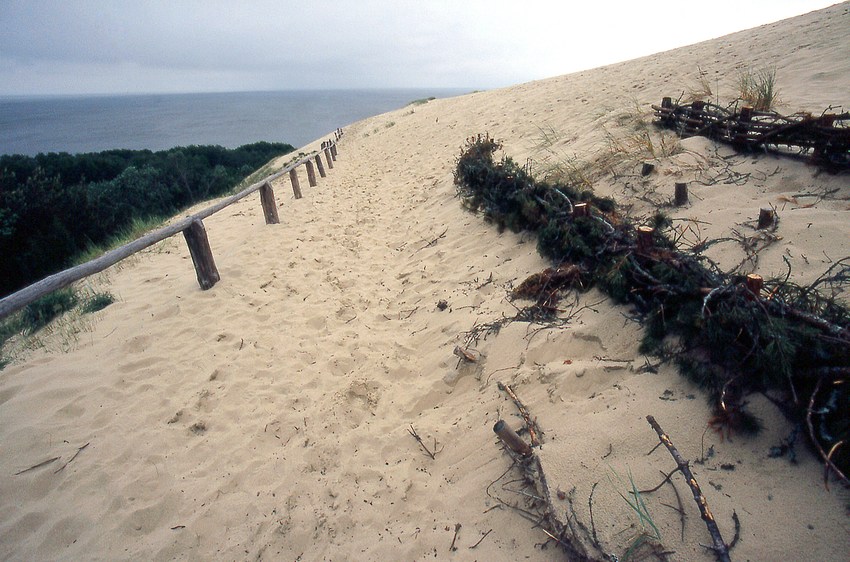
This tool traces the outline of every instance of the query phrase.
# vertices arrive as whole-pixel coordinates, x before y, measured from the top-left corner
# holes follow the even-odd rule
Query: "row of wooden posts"
[[[674,185],[674,195],[673,204],[677,207],[683,207],[689,203],[688,184],[683,182],[676,182]],[[768,228],[774,225],[776,219],[774,209],[770,208],[761,208],[759,215],[757,228],[760,230]],[[641,176],[647,176],[652,173],[655,167],[653,163],[643,163],[641,171]]]
[[[206,290],[212,287],[221,279],[215,263],[203,223],[200,219],[196,219],[183,232],[196,272],[198,282],[202,290]],[[324,154],[328,169],[333,169],[337,154],[337,141],[343,132],[338,128],[334,141],[324,141],[321,146],[321,151],[315,155],[314,159],[307,158],[303,163],[306,169],[308,182],[311,187],[317,187],[316,168],[321,178],[325,178],[327,174],[320,155]],[[274,194],[271,182],[267,179],[259,187],[260,199],[266,224],[276,224],[280,222]],[[288,173],[295,200],[303,197],[296,167],[292,167]],[[315,161],[315,169],[312,162]]]
[[[316,169],[322,179],[327,176],[326,167],[333,170],[337,155],[337,145],[343,134],[343,129],[336,129],[332,138],[322,142],[320,150],[314,155],[302,159],[235,194],[197,213],[166,227],[161,228],[90,261],[47,277],[0,300],[0,319],[12,314],[41,297],[108,268],[120,261],[156,243],[182,232],[187,243],[201,289],[207,290],[221,279],[215,264],[202,220],[253,193],[259,191],[266,224],[280,223],[271,182],[288,174],[295,198],[299,200],[302,196],[297,170],[301,165],[305,165],[309,186],[317,187]]]

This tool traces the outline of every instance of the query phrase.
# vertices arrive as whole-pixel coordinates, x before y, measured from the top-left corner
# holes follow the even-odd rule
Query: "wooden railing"
[[[323,154],[328,169],[333,169],[337,154],[337,144],[344,132],[337,128],[332,140],[323,141],[319,152],[299,160],[243,190],[173,224],[161,228],[85,263],[49,276],[0,300],[0,319],[12,314],[41,297],[108,268],[122,260],[150,246],[182,232],[189,248],[200,287],[204,290],[211,288],[221,278],[215,265],[202,220],[259,190],[266,224],[275,224],[279,221],[271,182],[288,173],[295,198],[302,197],[297,171],[298,166],[305,166],[310,187],[317,185],[314,163],[322,179],[327,175],[321,158]]]

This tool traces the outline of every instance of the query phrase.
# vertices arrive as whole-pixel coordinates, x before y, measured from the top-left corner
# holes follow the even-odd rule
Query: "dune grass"
[[[738,94],[741,100],[749,104],[757,111],[767,111],[772,109],[778,102],[778,91],[776,85],[776,68],[767,68],[756,71],[750,68],[741,72],[738,83]]]

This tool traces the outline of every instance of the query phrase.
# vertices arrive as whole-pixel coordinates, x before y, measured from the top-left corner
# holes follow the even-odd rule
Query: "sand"
[[[536,252],[534,238],[497,230],[462,209],[453,185],[453,164],[466,137],[485,132],[504,141],[504,154],[524,163],[531,157],[533,171],[571,170],[639,216],[672,197],[673,182],[689,181],[692,202],[673,216],[697,219],[703,238],[746,234],[760,207],[775,205],[780,215],[778,237],[749,268],[766,276],[783,274],[787,258],[799,283],[814,279],[835,259],[850,255],[850,191],[846,176],[829,176],[799,161],[768,155],[740,155],[700,138],[680,141],[684,150],[669,156],[661,146],[677,139],[652,129],[654,158],[633,139],[637,119],[651,119],[649,105],[697,87],[702,70],[721,101],[733,97],[740,70],[775,66],[783,113],[850,104],[850,3],[684,48],[590,71],[400,109],[347,126],[333,170],[312,189],[302,174],[303,199],[294,199],[287,179],[274,184],[282,224],[265,226],[258,198],[249,197],[204,221],[222,279],[211,291],[200,291],[184,241],[175,236],[86,283],[113,293],[118,301],[93,317],[60,325],[0,374],[0,558],[16,560],[81,559],[210,560],[557,560],[565,557],[533,523],[494,499],[523,505],[509,464],[491,429],[500,417],[519,428],[515,407],[497,388],[497,381],[511,384],[546,433],[539,454],[551,488],[572,494],[578,516],[587,524],[592,492],[594,528],[607,552],[622,556],[639,534],[639,520],[623,499],[632,476],[638,487],[654,487],[676,464],[658,443],[644,416],[653,414],[686,458],[707,460],[692,467],[727,542],[734,536],[733,512],[740,518],[740,539],[731,554],[734,560],[847,560],[850,550],[849,494],[836,485],[824,489],[822,466],[799,440],[796,465],[767,453],[793,430],[773,407],[754,396],[753,407],[769,428],[754,438],[705,432],[711,411],[703,395],[669,366],[642,373],[647,360],[637,350],[641,327],[596,291],[580,295],[566,326],[546,330],[516,321],[474,345],[479,362],[461,365],[453,351],[472,328],[516,313],[507,291],[548,264]],[[671,560],[712,560],[710,538],[683,480],[674,476],[684,509],[684,529],[671,486],[643,496]],[[712,257],[729,268],[745,259],[739,244],[715,245]],[[409,433],[411,425],[436,454],[432,460]],[[648,159],[658,171],[645,179],[638,172]]]

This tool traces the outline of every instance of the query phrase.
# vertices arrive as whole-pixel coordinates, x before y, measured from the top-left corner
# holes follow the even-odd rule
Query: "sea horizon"
[[[232,148],[259,141],[288,143],[298,148],[359,120],[402,107],[419,99],[452,97],[472,92],[473,88],[352,88],[348,89],[308,89],[229,92],[0,95],[0,155],[18,154],[28,156],[51,152],[84,153],[116,149],[149,150],[166,150],[177,146],[200,145],[216,145]]]

